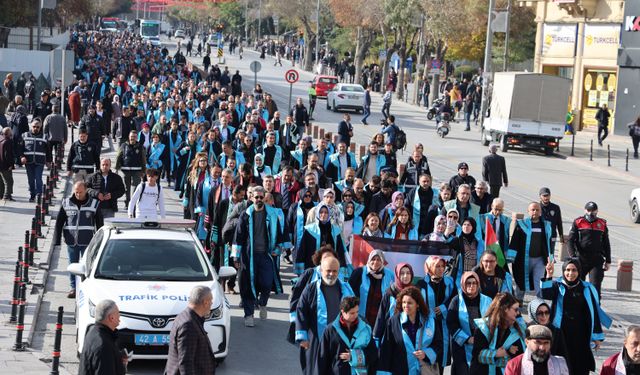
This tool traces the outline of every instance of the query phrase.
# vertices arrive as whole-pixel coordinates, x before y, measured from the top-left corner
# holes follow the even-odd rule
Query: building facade
[[[615,132],[625,124],[620,125],[619,116],[616,116],[619,78],[618,53],[623,26],[625,7],[625,0],[541,0],[530,4],[536,7],[536,20],[537,26],[534,71],[561,76],[573,80],[572,90],[567,106],[575,114],[574,127],[577,131],[597,127],[595,115],[599,107],[606,103],[609,108],[613,119],[610,123],[610,130]]]

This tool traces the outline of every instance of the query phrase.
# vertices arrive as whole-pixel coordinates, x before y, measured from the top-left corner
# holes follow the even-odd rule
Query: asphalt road
[[[638,227],[629,221],[627,197],[631,189],[639,185],[636,180],[613,173],[604,173],[578,161],[571,161],[556,157],[547,157],[539,153],[509,151],[506,156],[510,184],[500,192],[509,211],[524,212],[529,201],[536,200],[539,187],[546,186],[552,190],[552,200],[562,206],[566,234],[572,218],[582,215],[584,203],[592,199],[600,205],[600,216],[608,220],[614,259],[640,260],[637,243]],[[254,329],[243,328],[238,296],[228,295],[232,307],[232,328],[229,357],[219,369],[219,374],[278,374],[299,372],[297,349],[285,341],[288,322],[288,296],[291,288],[287,288],[284,295],[272,298],[269,304],[269,319],[265,322],[258,321]],[[465,161],[469,163],[471,174],[479,179],[481,172],[481,159],[488,151],[479,143],[479,131],[463,132],[464,124],[453,124],[452,132],[443,140],[435,135],[435,122],[426,120],[426,111],[395,100],[390,111],[396,115],[397,123],[408,133],[409,149],[417,142],[423,143],[436,182],[448,181],[455,173],[458,162]],[[38,330],[34,350],[49,352],[53,344],[53,327],[57,305],[65,306],[65,324],[62,345],[62,365],[72,373],[77,373],[73,301],[65,298],[68,286],[66,250],[58,251],[53,260],[39,319]],[[290,63],[283,62],[284,67],[273,67],[273,59],[261,60],[262,69],[258,74],[258,82],[271,94],[282,111],[288,106],[290,86],[284,80],[284,73],[291,68]],[[638,319],[625,311],[625,303],[633,303],[639,299],[637,293],[621,295],[611,290],[615,287],[615,270],[607,272],[603,307],[625,319]],[[352,115],[355,129],[354,141],[366,145],[379,128],[381,97],[374,93],[369,127],[359,124],[360,115]],[[233,74],[237,68],[243,76],[243,86],[246,91],[253,86],[253,74],[249,69],[250,61],[259,60],[258,54],[247,50],[242,61],[237,56],[226,56],[226,62]],[[314,121],[328,131],[335,131],[343,114],[326,111],[324,100],[318,100]],[[128,371],[132,374],[160,374],[164,367],[163,361],[132,362]],[[301,80],[292,86],[293,102],[298,95],[307,102],[307,90],[312,74],[298,70]],[[618,328],[608,339],[598,356],[599,361],[617,351],[621,342],[620,331]],[[175,216],[181,215],[181,208],[175,194],[165,189],[169,212]],[[291,269],[283,269],[283,277],[288,280],[291,276]],[[410,154],[399,154],[399,162],[404,163]],[[633,285],[637,291],[640,281],[637,276]],[[201,58],[197,57],[192,60],[200,64]]]

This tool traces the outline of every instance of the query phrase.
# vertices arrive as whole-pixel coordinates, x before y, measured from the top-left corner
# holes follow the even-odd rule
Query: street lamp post
[[[262,0],[259,1],[258,18],[258,27],[257,36],[257,40],[260,40],[261,38],[261,14]]]
[[[320,25],[319,21],[320,15],[320,0],[317,0],[316,17],[316,36],[315,57],[315,61],[317,65],[319,61],[319,47],[320,29]]]
[[[38,9],[38,19],[37,40],[37,50],[40,50],[41,46],[41,36],[42,20],[42,16],[43,0],[39,0],[38,3],[39,8]]]
[[[487,28],[486,41],[482,82],[481,119],[481,125],[483,128],[487,106],[489,82],[491,78],[492,64],[492,54],[493,32],[491,27],[492,13],[495,6],[495,0],[489,0],[489,4]]]

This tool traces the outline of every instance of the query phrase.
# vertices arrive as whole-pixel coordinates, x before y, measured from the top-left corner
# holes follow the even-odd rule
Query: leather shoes
[[[76,297],[76,293],[75,289],[71,289],[67,295],[67,298],[71,299],[75,299]]]

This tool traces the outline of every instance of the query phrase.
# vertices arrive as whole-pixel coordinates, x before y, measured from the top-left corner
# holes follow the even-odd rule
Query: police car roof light
[[[124,228],[156,229],[169,229],[188,228],[192,228],[196,225],[194,220],[180,219],[160,219],[151,221],[142,219],[120,218],[107,218],[105,221],[105,225],[117,228],[119,229]]]

